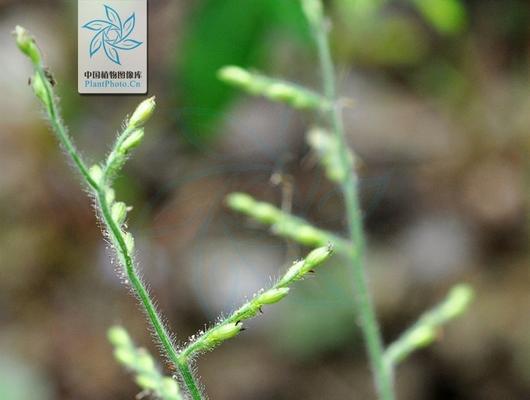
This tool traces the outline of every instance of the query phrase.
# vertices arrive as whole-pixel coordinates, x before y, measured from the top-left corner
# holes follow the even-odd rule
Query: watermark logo
[[[147,94],[147,0],[78,0],[78,85],[79,93],[98,94]]]
[[[120,56],[120,51],[130,51],[142,45],[142,42],[129,38],[133,32],[136,24],[136,14],[133,12],[123,23],[118,12],[109,5],[104,5],[107,20],[99,19],[92,20],[83,25],[83,28],[96,32],[95,33],[90,43],[89,51],[90,57],[95,56],[102,48],[107,58],[116,64],[121,65]]]

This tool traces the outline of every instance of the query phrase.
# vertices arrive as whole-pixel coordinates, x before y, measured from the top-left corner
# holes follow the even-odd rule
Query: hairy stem
[[[76,168],[95,196],[99,214],[123,267],[133,291],[147,315],[155,336],[162,346],[167,356],[175,366],[181,372],[190,392],[195,400],[201,400],[202,396],[195,383],[188,379],[189,368],[184,368],[179,361],[175,347],[149,294],[136,269],[133,254],[132,236],[129,241],[121,227],[121,222],[116,221],[112,211],[113,199],[108,198],[109,193],[113,192],[110,183],[112,177],[123,164],[130,149],[136,146],[143,134],[140,130],[154,110],[154,98],[142,102],[130,119],[125,130],[119,137],[102,171],[100,166],[95,166],[89,169],[70,137],[60,115],[58,105],[49,76],[42,63],[42,56],[34,40],[23,27],[17,26],[14,33],[19,48],[32,62],[35,72],[32,81],[33,90],[44,106],[54,133]],[[97,175],[93,172],[93,168],[98,171]],[[137,137],[131,137],[136,131]]]
[[[290,285],[301,279],[320,265],[332,255],[332,246],[327,246],[318,248],[309,253],[306,258],[295,262],[277,282],[277,283],[267,290],[256,294],[253,299],[245,303],[223,320],[194,339],[189,345],[182,349],[178,357],[181,362],[185,362],[197,354],[210,350],[223,342],[236,336],[243,328],[243,322],[256,316],[262,309],[265,306],[277,303],[286,297],[290,290]]]
[[[335,85],[335,76],[324,19],[321,10],[321,5],[315,1],[311,0],[305,2],[305,8],[312,26],[317,46],[324,88],[324,93],[329,102],[335,105],[324,115],[340,143],[339,150],[340,159],[347,172],[341,184],[347,216],[349,232],[353,245],[350,252],[351,268],[355,292],[356,308],[359,315],[361,328],[373,371],[376,386],[380,400],[391,400],[395,398],[391,373],[384,362],[384,347],[367,282],[364,264],[364,255],[365,243],[358,189],[358,178],[354,169],[350,165],[348,146],[343,127],[340,109],[337,100]]]
[[[128,279],[135,294],[138,298],[145,311],[154,330],[155,335],[162,345],[169,358],[174,362],[176,361],[176,352],[168,334],[145,286],[140,279],[135,268],[133,259],[126,246],[122,231],[112,219],[110,209],[107,203],[105,191],[97,189],[97,201],[101,212],[101,216],[124,265]]]
[[[62,147],[63,147],[79,172],[89,187],[95,190],[97,185],[88,172],[88,168],[74,145],[60,116],[53,92],[50,84],[42,66],[43,65],[34,65],[36,74],[42,82],[44,82],[46,89],[45,93],[47,100],[45,107],[53,130]]]
[[[201,400],[203,397],[200,389],[198,384],[195,379],[193,372],[191,370],[189,360],[181,358],[182,359],[177,359],[177,366],[181,375],[182,379],[188,390],[193,400]]]

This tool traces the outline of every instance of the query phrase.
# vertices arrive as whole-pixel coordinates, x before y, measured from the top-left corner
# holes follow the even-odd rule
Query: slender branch
[[[179,355],[179,360],[186,361],[192,358],[197,354],[210,350],[219,345],[223,342],[236,336],[243,328],[243,321],[247,320],[255,316],[261,311],[264,306],[277,303],[287,296],[290,290],[289,286],[301,279],[308,273],[312,271],[330,257],[332,250],[332,246],[328,246],[318,248],[309,253],[305,259],[295,262],[278,282],[269,289],[263,292],[256,294],[252,300],[248,301],[226,318],[196,338],[181,351]]]
[[[133,342],[125,329],[119,326],[114,326],[108,330],[108,338],[114,347],[114,355],[118,362],[134,373],[137,384],[144,390],[146,394],[151,394],[162,400],[183,400],[176,380],[161,374],[158,369],[153,358],[145,348],[137,348]]]
[[[52,86],[49,80],[48,74],[40,61],[41,59],[40,53],[33,39],[27,35],[26,31],[18,25],[15,32],[17,36],[17,41],[21,47],[22,51],[29,56],[32,61],[35,73],[31,83],[36,94],[40,99],[44,106],[49,118],[50,122],[58,140],[89,187],[95,189],[97,186],[88,172],[88,168],[79,153],[68,134],[68,131],[61,118],[59,112]],[[21,43],[22,40],[27,41],[31,43]],[[30,52],[30,56],[27,52]]]
[[[385,361],[390,369],[394,368],[414,351],[429,345],[438,337],[438,332],[441,326],[465,312],[469,305],[473,297],[473,290],[468,285],[462,284],[458,284],[452,288],[444,301],[421,316],[415,324],[404,332],[400,337],[389,346],[385,352]]]
[[[329,104],[326,98],[322,97],[320,94],[296,84],[282,80],[268,77],[259,73],[246,70],[236,66],[225,66],[218,71],[218,77],[223,81],[255,95],[263,96],[273,101],[277,101],[285,103],[296,109],[319,109],[324,110],[329,108]]]
[[[349,233],[349,238],[345,239],[311,225],[306,221],[283,211],[268,203],[257,201],[245,193],[232,193],[227,198],[227,204],[234,210],[248,216],[261,223],[271,226],[271,231],[276,235],[293,240],[307,246],[320,246],[326,241],[334,242],[338,251],[350,259],[355,293],[355,303],[372,368],[379,399],[391,400],[395,398],[393,383],[393,370],[396,364],[417,348],[427,345],[434,340],[436,328],[457,314],[463,312],[472,295],[471,289],[465,285],[457,286],[443,304],[428,312],[385,351],[367,281],[364,264],[365,241],[358,189],[358,177],[354,168],[354,156],[348,147],[335,88],[335,76],[321,0],[301,0],[304,11],[312,29],[317,47],[323,82],[324,96],[291,83],[271,78],[233,66],[224,67],[218,72],[221,79],[254,95],[264,96],[274,101],[284,102],[298,109],[300,103],[321,112],[326,128],[314,127],[307,133],[308,142],[319,157],[328,179],[340,185],[345,204]],[[187,350],[191,354],[202,347],[200,343],[192,343]],[[239,319],[237,312],[222,323],[231,323]]]
[[[353,244],[350,255],[357,311],[359,315],[361,328],[372,367],[379,398],[383,400],[391,400],[395,398],[391,374],[385,364],[383,354],[383,343],[368,286],[364,264],[364,255],[365,243],[358,189],[358,178],[354,169],[350,167],[351,157],[343,127],[340,109],[337,103],[335,84],[335,75],[327,36],[326,25],[320,0],[302,0],[304,11],[311,25],[316,42],[321,69],[325,95],[328,101],[334,105],[324,116],[337,138],[340,163],[345,167],[346,174],[341,184],[342,193],[344,198],[350,235]]]
[[[345,254],[349,254],[351,246],[347,240],[332,233],[313,226],[305,220],[283,211],[269,203],[257,201],[249,195],[245,193],[232,193],[226,198],[227,205],[233,210],[241,213],[263,224],[271,226],[271,232],[276,235],[285,238],[293,240],[303,245],[313,247],[324,246],[330,242],[338,252]]]
[[[36,95],[44,105],[54,132],[80,174],[95,196],[98,212],[123,267],[132,289],[148,317],[155,336],[162,346],[168,358],[182,374],[185,378],[190,370],[178,360],[176,349],[152,300],[136,269],[133,255],[134,251],[134,241],[131,234],[123,230],[123,224],[126,216],[127,208],[123,203],[115,202],[114,190],[110,186],[113,177],[124,164],[130,151],[137,146],[143,137],[143,126],[153,113],[155,106],[154,99],[149,99],[141,103],[130,118],[125,129],[118,138],[103,168],[98,165],[88,168],[69,136],[60,116],[56,99],[49,76],[42,63],[42,56],[34,40],[24,28],[17,26],[14,33],[16,37],[17,44],[21,51],[29,57],[35,70],[35,74],[32,78],[32,86]],[[201,400],[202,396],[194,380],[184,379],[194,400]]]

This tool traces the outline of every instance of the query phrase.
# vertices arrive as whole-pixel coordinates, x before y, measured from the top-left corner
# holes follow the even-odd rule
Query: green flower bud
[[[109,206],[110,206],[114,203],[115,199],[115,192],[112,188],[108,188],[106,191],[106,201]]]
[[[31,78],[32,86],[33,90],[35,94],[39,99],[46,107],[50,106],[49,102],[49,98],[47,92],[46,84],[39,73],[37,73]]]
[[[114,346],[119,347],[124,347],[131,346],[132,344],[131,340],[126,330],[119,326],[114,326],[109,329],[108,334],[108,339]]]
[[[296,97],[296,93],[292,89],[292,88],[285,84],[281,83],[273,83],[268,89],[268,94],[270,98],[274,100],[278,100],[284,102],[292,102],[295,97]]]
[[[223,81],[239,86],[248,86],[251,82],[252,77],[250,73],[244,69],[236,66],[227,66],[222,68],[218,72],[218,77]]]
[[[289,284],[301,278],[302,274],[302,270],[305,264],[305,260],[300,260],[296,262],[287,270],[287,271],[285,275],[283,276],[278,284],[278,286],[284,286]]]
[[[163,379],[162,377],[162,382],[159,389],[162,398],[170,397],[173,398],[177,398],[179,395],[178,387],[177,382],[173,379],[168,377],[164,377]]]
[[[284,102],[298,109],[314,108],[318,108],[323,105],[324,99],[303,88],[297,86],[293,84],[289,84],[282,82],[273,82],[267,89],[266,96],[273,100]]]
[[[256,302],[262,305],[273,304],[278,302],[287,296],[289,292],[289,288],[285,287],[285,288],[272,289],[268,290],[262,294],[257,297]]]
[[[254,303],[255,302],[251,302],[245,304],[236,311],[237,318],[241,321],[248,319],[249,319],[255,316],[259,310],[259,306]]]
[[[126,218],[127,212],[127,207],[125,203],[121,202],[117,202],[112,206],[111,211],[112,219],[119,225],[123,224]]]
[[[327,246],[318,248],[309,253],[305,260],[305,263],[303,269],[303,273],[305,273],[319,265],[329,258],[333,251],[333,249],[331,245]]]
[[[409,339],[411,343],[413,348],[419,348],[427,346],[433,342],[436,338],[436,333],[432,326],[420,326],[410,334]]]
[[[139,349],[137,355],[136,363],[136,367],[140,370],[145,371],[151,371],[155,369],[155,363],[152,357],[143,349]]]
[[[142,141],[145,133],[143,128],[135,130],[128,138],[124,140],[119,150],[124,153],[127,153],[138,146]]]
[[[297,108],[316,108],[327,107],[327,101],[319,95],[309,90],[294,84],[265,76],[255,72],[250,72],[237,66],[228,66],[221,69],[218,74],[219,78],[225,82],[240,88],[254,95],[260,95],[269,98],[270,100],[283,102]]]
[[[133,253],[134,252],[135,244],[133,236],[128,232],[124,232],[123,235],[126,247],[129,253]]]
[[[221,342],[225,341],[234,337],[240,332],[242,327],[241,324],[230,323],[225,325],[219,326],[209,333],[206,339],[209,344],[214,345]]]
[[[131,128],[139,128],[145,124],[150,118],[154,112],[156,106],[155,97],[150,98],[141,102],[134,112],[129,121],[128,126]]]
[[[233,210],[247,214],[255,207],[256,201],[249,195],[245,193],[233,193],[228,195],[226,199],[227,205]]]
[[[141,374],[136,377],[136,382],[138,385],[144,389],[151,390],[156,390],[158,387],[158,380],[154,377],[150,375],[146,374]]]
[[[103,174],[102,168],[98,165],[93,165],[89,170],[89,174],[93,181],[98,185],[102,184]]]
[[[275,223],[278,219],[280,215],[280,211],[275,207],[268,203],[260,202],[255,204],[254,208],[250,211],[251,215],[259,221],[265,224],[270,224]]]
[[[135,364],[135,356],[133,352],[128,348],[123,347],[119,347],[114,351],[114,355],[117,360],[124,365],[128,367],[133,367]]]
[[[468,285],[464,284],[460,284],[452,288],[443,307],[443,314],[448,318],[453,318],[458,316],[464,312],[467,308],[474,296],[473,289]]]
[[[331,181],[339,183],[343,182],[346,177],[348,170],[354,166],[354,159],[352,153],[348,151],[347,165],[343,161],[340,154],[340,144],[336,137],[329,132],[319,127],[315,127],[310,130],[307,135],[307,139],[308,143],[319,156],[321,163],[325,170],[327,176]]]
[[[13,33],[16,39],[16,43],[20,50],[30,58],[35,65],[39,65],[41,61],[41,55],[39,50],[32,36],[31,37],[26,29],[22,27],[17,25]]]
[[[294,237],[296,241],[305,245],[309,246],[313,246],[317,245],[321,246],[327,242],[327,237],[324,235],[317,229],[311,226],[305,225],[298,228],[294,233]]]

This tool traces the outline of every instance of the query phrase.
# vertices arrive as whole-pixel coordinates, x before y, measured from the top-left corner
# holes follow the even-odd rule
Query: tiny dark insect
[[[44,73],[46,77],[46,78],[52,86],[54,86],[56,85],[56,81],[53,76],[51,72],[46,68],[44,69]]]

